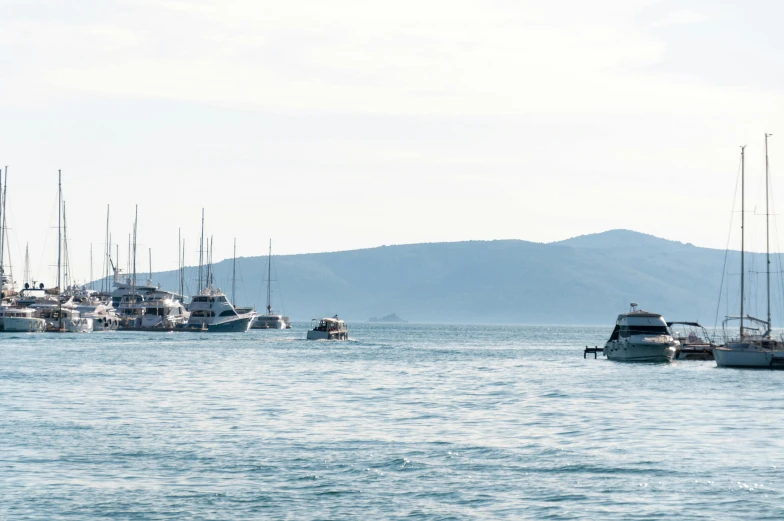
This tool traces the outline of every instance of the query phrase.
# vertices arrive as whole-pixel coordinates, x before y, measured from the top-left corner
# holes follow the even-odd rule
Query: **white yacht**
[[[158,290],[147,294],[144,299],[141,305],[143,309],[140,326],[142,328],[159,328],[170,329],[183,326],[188,322],[189,312],[185,310],[184,305],[177,299],[177,295],[170,292]]]
[[[99,332],[106,331],[116,331],[120,325],[120,319],[112,307],[100,301],[91,300],[89,301],[82,301],[75,306],[75,310],[79,312],[82,317],[92,319],[93,323],[93,331]]]
[[[46,329],[46,324],[45,320],[34,316],[35,310],[28,308],[0,307],[0,315],[3,321],[3,331],[8,332],[42,332]]]
[[[33,304],[33,308],[37,317],[46,320],[46,331],[65,332],[77,332],[84,333],[93,331],[93,319],[84,317],[72,306],[65,305],[59,306]]]
[[[122,296],[116,308],[116,314],[120,321],[120,327],[135,328],[140,327],[141,323],[141,318],[144,312],[144,296],[130,293]]]
[[[637,309],[637,303],[631,303],[631,312],[619,315],[610,338],[604,346],[604,355],[611,360],[635,362],[668,362],[673,359],[679,344],[671,335],[666,323],[661,315]]]
[[[348,340],[348,328],[344,321],[339,319],[336,314],[333,318],[312,319],[311,328],[307,333],[307,340]]]
[[[270,306],[265,314],[256,315],[252,325],[252,329],[289,329],[291,326],[288,317],[273,312]]]
[[[771,329],[770,252],[767,248],[767,321],[744,314],[745,296],[745,200],[741,196],[741,216],[740,297],[740,317],[726,317],[723,323],[725,345],[713,348],[713,353],[718,367],[756,368],[784,369],[784,341],[772,338]],[[766,194],[766,242],[769,246],[769,200],[767,196],[769,185],[767,143],[769,134],[765,134]],[[738,336],[731,338],[727,333],[727,322],[739,320]],[[743,193],[745,186],[745,147],[741,147],[741,188]]]
[[[197,296],[192,297],[189,307],[190,314],[185,328],[195,328],[212,332],[247,332],[255,316],[254,312],[238,314],[234,307],[219,289],[215,289],[211,287],[206,288]]]

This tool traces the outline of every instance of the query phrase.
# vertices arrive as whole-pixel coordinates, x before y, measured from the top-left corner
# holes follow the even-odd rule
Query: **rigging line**
[[[724,286],[724,282],[730,242],[732,233],[732,228],[737,200],[738,185],[740,180],[740,174],[741,166],[739,164],[736,176],[736,183],[734,191],[732,210],[730,214],[730,220],[728,236],[725,251],[724,261],[719,291],[719,299],[717,303],[714,325],[714,330],[717,326],[718,318],[720,309],[722,290]],[[726,300],[728,306],[729,297],[728,293]],[[727,291],[729,291],[728,286],[727,284]]]

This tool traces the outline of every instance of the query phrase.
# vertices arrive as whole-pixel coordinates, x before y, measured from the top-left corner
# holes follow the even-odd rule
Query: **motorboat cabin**
[[[344,321],[339,319],[336,314],[333,318],[329,318],[313,319],[311,323],[311,329],[307,333],[307,340],[348,340],[348,328]]]

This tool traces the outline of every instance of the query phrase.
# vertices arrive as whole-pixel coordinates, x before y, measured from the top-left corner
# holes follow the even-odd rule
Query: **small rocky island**
[[[408,322],[399,317],[396,313],[394,313],[381,317],[373,317],[369,319],[369,322],[384,323],[405,323]]]

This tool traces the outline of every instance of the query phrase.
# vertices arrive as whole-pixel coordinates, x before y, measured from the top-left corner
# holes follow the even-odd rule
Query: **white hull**
[[[307,340],[348,340],[348,331],[321,331],[309,330],[307,333]]]
[[[70,332],[85,333],[93,331],[93,319],[87,318],[73,318],[65,320],[65,328],[66,332]]]
[[[720,347],[714,348],[713,352],[717,366],[722,367],[755,368],[769,368],[784,369],[784,351],[758,348],[760,347],[752,345],[750,346],[738,346]]]
[[[287,326],[285,322],[282,319],[268,318],[261,316],[257,316],[254,320],[252,324],[252,329],[285,329]]]
[[[32,318],[22,317],[6,317],[4,320],[4,331],[9,332],[44,332],[46,325],[45,319],[30,317]]]
[[[608,359],[617,361],[638,362],[668,362],[672,360],[675,355],[676,350],[676,346],[669,343],[627,342],[609,342],[605,345],[604,352]]]

